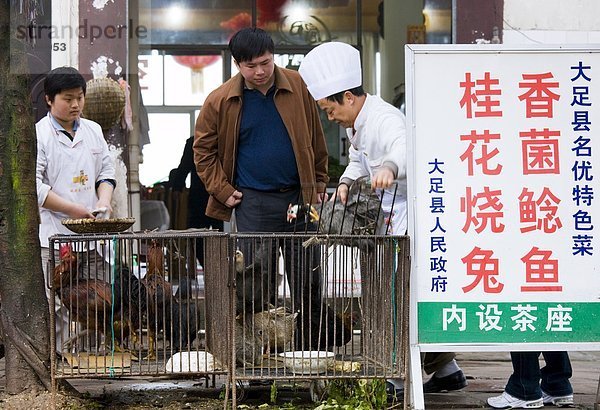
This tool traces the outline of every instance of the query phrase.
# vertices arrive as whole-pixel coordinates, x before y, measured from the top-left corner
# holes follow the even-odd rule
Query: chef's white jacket
[[[39,235],[41,247],[49,247],[48,237],[57,234],[71,234],[72,232],[62,225],[61,220],[69,217],[65,214],[52,211],[43,207],[45,201],[50,190],[67,200],[81,204],[91,210],[95,207],[98,200],[95,187],[96,182],[105,179],[115,179],[115,171],[114,162],[109,155],[108,147],[99,124],[86,119],[80,119],[73,141],[61,132],[48,114],[36,124],[37,146],[37,163],[36,167],[37,193],[41,222],[39,230]]]
[[[402,235],[406,233],[407,225],[407,198],[406,164],[407,160],[406,141],[406,130],[404,114],[395,107],[376,96],[367,94],[365,102],[354,123],[354,129],[350,128],[346,130],[350,144],[349,153],[349,163],[341,177],[341,180],[348,179],[353,181],[364,176],[368,176],[372,179],[379,169],[387,163],[393,163],[397,169],[396,181],[397,187],[393,186],[378,194],[382,197],[382,205],[385,218],[391,220],[391,228],[387,233],[391,234]],[[380,233],[386,233],[384,228]]]

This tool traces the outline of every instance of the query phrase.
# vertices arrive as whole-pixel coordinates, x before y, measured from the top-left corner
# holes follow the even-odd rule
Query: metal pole
[[[598,386],[597,388],[596,401],[594,404],[594,410],[600,410],[600,376],[599,378]]]

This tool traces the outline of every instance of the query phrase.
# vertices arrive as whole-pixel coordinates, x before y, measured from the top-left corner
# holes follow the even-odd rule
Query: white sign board
[[[423,351],[490,350],[539,350],[540,345],[551,343],[554,348],[598,350],[600,340],[600,147],[600,48],[568,47],[511,48],[504,46],[429,46],[407,45],[406,49],[407,97],[407,124],[409,147],[409,177],[410,237],[413,244],[411,278],[411,343]]]

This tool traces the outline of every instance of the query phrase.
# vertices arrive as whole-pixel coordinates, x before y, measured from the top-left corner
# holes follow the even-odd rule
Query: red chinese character
[[[461,88],[464,88],[464,93],[462,98],[460,101],[460,108],[465,107],[466,109],[467,118],[472,118],[473,114],[472,113],[473,106],[471,105],[476,102],[477,98],[473,90],[475,83],[471,79],[471,73],[465,73],[465,81],[459,83]]]
[[[558,285],[558,260],[554,259],[549,259],[553,252],[546,250],[541,250],[537,247],[533,247],[521,260],[525,265],[525,271],[526,275],[525,282],[530,285],[521,286],[521,291],[526,292],[535,292],[539,291],[543,292],[558,291],[562,291],[562,285]]]
[[[475,117],[502,117],[502,111],[494,109],[500,106],[500,101],[491,97],[501,95],[501,89],[495,89],[494,87],[499,85],[499,80],[491,77],[489,72],[485,72],[483,79],[479,79],[474,82],[471,78],[471,73],[465,73],[465,80],[459,83],[460,87],[464,89],[463,96],[460,101],[460,108],[465,107],[467,118],[473,118],[473,104],[480,109],[474,112]]]
[[[505,285],[497,280],[499,266],[499,262],[497,258],[492,258],[493,251],[489,250],[483,250],[478,247],[474,247],[472,251],[466,256],[461,259],[461,260],[466,266],[467,275],[475,276],[475,277],[471,284],[462,288],[463,292],[467,293],[474,289],[479,283],[483,281],[483,289],[485,293],[500,293]]]
[[[544,187],[542,192],[536,203],[543,214],[543,218],[540,218],[538,222],[538,230],[541,230],[545,233],[553,233],[558,229],[562,228],[562,223],[560,219],[557,215],[558,205],[561,202],[560,199],[553,194],[548,187]]]
[[[545,82],[545,80],[554,78],[551,72],[546,73],[532,74],[522,74],[524,81],[519,83],[520,88],[529,89],[518,97],[520,101],[526,100],[526,118],[539,117],[553,118],[553,100],[559,101],[560,96],[552,91],[551,88],[559,88],[559,82]]]
[[[530,131],[524,131],[519,134],[522,139],[522,153],[523,175],[534,174],[560,174],[559,147],[557,138],[550,137],[560,137],[560,131],[550,131],[547,127],[542,130],[531,129]]]
[[[558,205],[561,201],[551,192],[549,188],[545,187],[537,200],[533,200],[533,192],[524,187],[519,197],[520,222],[527,225],[520,228],[521,232],[529,232],[537,229],[547,233],[553,233],[558,229],[562,228],[562,223],[560,219],[557,215],[558,209]],[[543,216],[538,218],[538,209]]]
[[[537,218],[537,209],[535,201],[533,198],[533,192],[523,188],[522,192],[518,198],[519,200],[519,206],[520,220],[521,224],[530,224],[527,226],[521,227],[521,232],[527,232],[535,230],[536,226]]]
[[[461,141],[469,141],[470,143],[466,150],[459,158],[464,162],[466,159],[468,168],[467,171],[469,176],[472,176],[474,172],[474,164],[481,165],[482,173],[486,175],[499,175],[502,169],[502,164],[497,164],[493,169],[488,165],[489,161],[499,153],[499,149],[495,148],[488,152],[488,144],[493,140],[500,140],[500,134],[491,134],[488,130],[484,130],[483,134],[478,134],[475,130],[471,130],[471,134],[459,136]],[[475,145],[479,142],[481,142],[481,153],[479,157],[475,158],[474,153]]]
[[[504,225],[498,220],[503,217],[503,206],[499,198],[502,194],[502,190],[491,190],[487,186],[483,188],[483,191],[473,196],[471,187],[466,187],[466,195],[461,198],[461,212],[466,213],[465,223],[462,229],[466,233],[471,225],[475,226],[475,231],[480,234],[487,226],[490,221],[490,228],[493,233],[500,233],[504,231]],[[478,212],[472,212],[477,208]]]

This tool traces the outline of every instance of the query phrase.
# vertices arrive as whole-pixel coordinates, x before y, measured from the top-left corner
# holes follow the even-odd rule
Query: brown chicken
[[[148,329],[148,354],[147,359],[152,359],[156,358],[156,335],[158,331],[166,328],[170,318],[173,294],[172,291],[172,286],[165,278],[164,254],[163,249],[156,240],[152,240],[151,245],[147,252],[147,268],[146,275],[141,282],[146,291],[147,299],[147,310],[146,310]]]
[[[106,334],[111,328],[111,285],[103,281],[82,279],[78,277],[78,264],[77,257],[70,245],[66,244],[60,247],[60,262],[53,270],[53,286],[62,303],[69,310],[71,320],[77,322],[83,327],[83,331],[75,335],[64,343],[63,348],[68,347],[77,340],[92,332],[97,336]]]
[[[135,350],[137,344],[140,340],[139,333],[141,330],[141,317],[145,312],[147,304],[146,300],[146,291],[140,280],[133,274],[127,266],[120,266],[115,272],[114,295],[114,316],[115,340],[123,346],[130,346]]]

